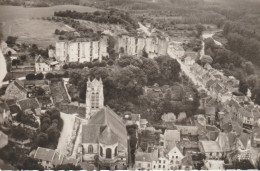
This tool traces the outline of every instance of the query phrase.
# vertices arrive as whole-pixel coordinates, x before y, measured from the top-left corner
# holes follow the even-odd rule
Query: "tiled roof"
[[[8,136],[1,131],[0,132],[0,149],[4,147],[8,144]]]
[[[24,87],[24,86],[23,82],[19,80],[16,80],[13,82],[14,84],[19,90],[25,92],[23,93],[27,93],[27,91]]]
[[[188,153],[185,154],[187,155],[183,158],[181,163],[183,163],[180,165],[185,166],[193,166],[193,161],[191,155]]]
[[[98,142],[98,138],[100,134],[100,129],[101,129],[99,125],[83,125],[82,128],[82,143],[96,143]]]
[[[206,115],[211,115],[215,116],[216,108],[214,107],[205,107],[205,111]]]
[[[54,150],[40,147],[37,148],[39,149],[37,149],[35,154],[34,157],[35,158],[40,160],[47,161],[51,162],[55,154],[55,151]]]
[[[93,125],[97,126],[101,128],[101,127],[106,128],[104,127],[109,127],[113,133],[117,136],[119,142],[126,148],[127,148],[127,134],[125,125],[122,119],[113,111],[108,107],[105,107],[92,116],[88,122],[88,126],[93,126]],[[84,134],[87,135],[89,135],[94,132],[90,132],[86,129],[84,130],[86,130]],[[88,139],[89,140],[85,135],[85,141],[83,142],[87,143]],[[97,130],[95,130],[99,128],[92,127],[93,130],[97,132]],[[104,130],[104,129],[101,132],[100,130],[101,135]],[[94,140],[95,139],[98,137],[94,136]]]
[[[116,134],[109,128],[111,127],[106,127],[105,130],[104,130],[99,138],[99,142],[101,142],[103,144],[109,145],[113,145],[117,143],[118,142],[118,138]]]
[[[32,98],[30,99],[26,99],[18,101],[19,106],[20,106],[22,111],[25,111],[27,109],[36,109],[40,108],[40,105],[37,99],[36,98]]]
[[[200,141],[201,144],[204,151],[204,152],[208,153],[211,152],[222,152],[222,151],[219,145],[216,141]]]
[[[158,159],[158,150],[154,150],[152,153],[140,152],[138,151],[135,156],[135,161],[150,162],[157,161]]]
[[[58,165],[62,164],[62,163],[64,156],[59,154],[56,152],[55,153],[55,154],[53,158],[52,163],[54,165]]]

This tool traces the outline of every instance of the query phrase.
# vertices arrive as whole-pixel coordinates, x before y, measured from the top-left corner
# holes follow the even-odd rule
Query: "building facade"
[[[90,62],[94,60],[97,60],[102,61],[102,58],[107,57],[109,56],[107,50],[107,37],[103,35],[99,41],[95,41],[82,39],[78,39],[77,41],[73,42],[66,41],[56,42],[56,58],[58,61],[65,62],[77,62],[81,63],[86,62]]]
[[[88,120],[91,116],[92,115],[104,107],[104,102],[103,87],[103,83],[101,79],[101,77],[99,80],[95,79],[91,81],[90,82],[90,78],[87,83],[86,98],[86,117]]]

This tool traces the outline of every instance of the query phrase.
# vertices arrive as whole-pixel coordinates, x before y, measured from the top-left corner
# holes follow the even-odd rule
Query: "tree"
[[[233,163],[233,165],[235,168],[236,169],[247,170],[251,169],[255,169],[251,162],[248,160],[239,160],[241,161],[237,160]]]
[[[72,164],[65,164],[63,165],[58,165],[51,169],[52,170],[82,170],[81,166],[78,165],[76,166]]]
[[[47,73],[46,75],[46,79],[50,79],[49,80],[55,77],[54,76],[52,73]]]
[[[19,37],[9,36],[8,35],[6,42],[9,47],[13,47],[15,45],[16,41],[18,38]]]
[[[26,59],[26,55],[22,55],[21,57],[20,55],[20,59],[23,61],[27,60]]]
[[[241,80],[239,83],[239,91],[243,93],[245,96],[247,93],[248,89],[248,85],[245,81]]]
[[[46,130],[46,131],[48,135],[48,139],[49,141],[54,143],[58,142],[58,141],[60,134],[59,129],[58,131],[57,127],[52,126],[50,127]]]
[[[67,64],[64,64],[63,66],[63,70],[64,68],[65,70],[69,68]]]
[[[32,74],[27,74],[26,76],[26,80],[35,80],[36,76],[35,78],[35,74],[31,73]]]
[[[143,64],[141,68],[145,73],[146,74],[148,79],[148,83],[152,84],[155,83],[155,82],[158,77],[160,73],[160,69],[158,64],[155,60],[147,58],[142,58]]]
[[[38,160],[30,157],[26,157],[25,161],[23,163],[23,168],[21,169],[26,170],[44,170],[44,167],[41,165],[40,165]]]
[[[42,80],[44,77],[43,73],[37,73],[39,74],[35,74],[37,75],[35,76],[37,80]]]
[[[33,93],[38,97],[39,96],[43,96],[45,94],[45,90],[43,88],[39,87],[35,87],[33,90]]]
[[[199,37],[203,34],[202,33],[205,29],[205,27],[201,24],[197,24],[196,27],[197,33],[197,37]]]
[[[46,146],[48,143],[48,135],[45,133],[41,132],[41,133],[37,135],[37,144],[41,147],[46,147]]]
[[[20,60],[16,59],[15,59],[13,60],[12,61],[12,65],[15,66],[16,66],[16,69],[19,64],[20,66]]]
[[[206,63],[210,64],[214,61],[213,60],[209,55],[203,55],[201,58],[201,63],[204,64],[208,64]]]

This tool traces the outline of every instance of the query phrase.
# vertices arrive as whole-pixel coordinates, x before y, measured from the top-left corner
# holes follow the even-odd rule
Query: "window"
[[[154,166],[154,170],[156,168],[155,164]]]
[[[166,162],[164,159],[164,164]]]
[[[110,148],[107,148],[106,151],[106,158],[111,159],[111,155],[112,151]]]
[[[93,153],[93,147],[94,146],[90,145],[88,147],[88,153]]]
[[[115,153],[114,151],[116,157],[117,155],[117,146],[115,149]]]
[[[147,164],[148,169],[150,166],[150,164]]]
[[[161,168],[161,165],[159,165],[158,168]]]
[[[103,157],[103,149],[100,145],[100,156]]]
[[[159,160],[159,163],[161,163],[161,160]]]
[[[178,159],[178,156],[176,156],[176,159]]]
[[[163,168],[165,168],[165,165],[163,165]]]
[[[179,164],[179,161],[176,161],[176,164]]]

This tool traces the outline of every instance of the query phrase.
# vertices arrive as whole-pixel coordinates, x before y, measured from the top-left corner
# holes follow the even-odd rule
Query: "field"
[[[69,31],[73,29],[63,24],[52,22],[45,20],[40,19],[43,17],[52,17],[55,11],[68,10],[73,10],[81,12],[92,12],[97,10],[96,8],[79,6],[73,5],[61,5],[57,6],[42,8],[26,8],[19,6],[0,6],[0,21],[2,24],[3,34],[4,40],[9,36],[18,36],[18,42],[34,43],[41,47],[45,47],[51,44],[55,44],[55,41],[59,39],[54,34],[55,29],[57,29]]]

